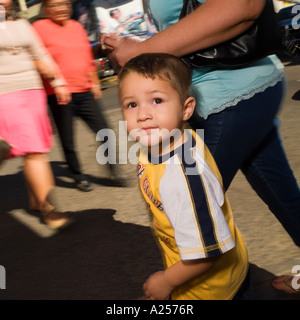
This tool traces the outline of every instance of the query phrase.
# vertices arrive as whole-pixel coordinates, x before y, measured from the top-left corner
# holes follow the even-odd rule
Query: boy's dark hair
[[[142,54],[133,58],[126,63],[119,74],[119,79],[120,83],[130,72],[135,72],[149,78],[153,79],[158,78],[162,80],[170,82],[171,85],[179,94],[183,102],[190,94],[191,76],[190,69],[178,58],[172,55],[163,53],[145,53],[147,54]]]

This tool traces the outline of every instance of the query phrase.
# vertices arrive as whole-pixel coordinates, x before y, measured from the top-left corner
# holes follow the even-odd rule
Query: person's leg
[[[77,94],[76,101],[76,114],[82,118],[93,132],[97,134],[100,130],[109,128],[108,124],[102,112],[98,103],[94,98],[93,94],[90,92],[83,93]],[[121,178],[117,176],[116,164],[112,160],[108,160],[108,165],[110,172],[111,178],[116,179]],[[115,145],[111,147],[115,150]],[[107,137],[103,137],[104,140]],[[107,154],[104,155],[107,156]]]
[[[47,197],[54,185],[54,179],[52,173],[51,168],[46,155],[42,154],[35,153],[24,156],[24,160],[23,173],[28,187],[33,198],[31,196],[31,201],[35,201],[35,203],[30,203],[31,206],[35,206],[42,207],[46,202]]]
[[[274,126],[276,122],[276,114],[279,110],[284,88],[283,83],[279,83],[275,86],[270,88],[248,100],[241,101],[238,105],[228,108],[223,111],[197,123],[194,128],[204,128],[204,140],[211,152],[218,166],[223,179],[225,191],[229,188],[230,184],[238,170],[242,169],[254,189],[267,204],[270,209],[283,225],[296,244],[300,244],[299,232],[300,228],[300,192],[283,150],[278,136]]]
[[[89,91],[87,92],[74,94],[76,105],[75,103],[75,108],[76,114],[84,120],[89,127],[94,133],[98,133],[99,130],[108,128],[108,124],[103,114],[102,113],[97,101],[94,98],[93,94]]]
[[[28,154],[24,156],[24,161],[23,172],[27,187],[29,196],[29,204],[31,209],[35,209],[41,212],[44,222],[50,227],[55,229],[63,227],[67,225],[71,221],[64,214],[56,211],[53,196],[54,183],[54,179],[50,165],[47,156],[44,154],[34,153],[32,154]]]
[[[224,189],[228,189],[234,177],[243,164],[256,148],[264,139],[273,127],[275,116],[279,109],[283,90],[281,82],[274,87],[268,89],[262,93],[256,94],[252,99],[243,100],[235,106],[227,108],[221,112],[210,115],[206,120],[198,118],[194,118],[190,123],[194,129],[204,129],[204,141],[212,154],[217,164],[223,179]]]
[[[82,174],[79,161],[74,147],[73,128],[74,104],[72,100],[68,105],[58,105],[55,95],[49,95],[48,98],[48,103],[50,107],[59,135],[62,147],[65,155],[66,161],[71,172],[76,182],[86,179],[85,175]]]
[[[255,151],[243,165],[242,170],[248,181],[252,187],[263,201],[267,204],[270,210],[277,218],[294,241],[296,245],[300,246],[300,190],[296,180],[290,167],[278,133],[278,128],[274,126],[272,130],[262,143],[257,147]]]

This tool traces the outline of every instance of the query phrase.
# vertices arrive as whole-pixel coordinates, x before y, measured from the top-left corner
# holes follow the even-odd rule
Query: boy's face
[[[183,130],[185,121],[189,119],[193,112],[195,106],[195,102],[194,98],[190,97],[183,104],[177,91],[173,88],[169,82],[156,78],[155,79],[147,78],[135,72],[131,72],[121,81],[119,89],[119,96],[122,107],[124,118],[127,123],[127,129],[130,135],[144,146],[148,147],[160,145],[166,139],[170,140],[170,135],[173,129],[178,129]],[[171,151],[175,146],[176,141],[171,142]]]

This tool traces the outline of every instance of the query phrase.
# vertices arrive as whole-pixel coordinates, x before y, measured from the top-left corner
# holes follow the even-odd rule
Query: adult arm
[[[55,80],[60,85],[65,85],[66,83],[57,65],[49,53],[44,44],[42,40],[36,30],[34,24],[32,27],[30,24],[31,38],[31,44],[29,49],[31,53],[32,59],[34,62],[37,69],[40,73],[43,76],[51,83],[52,80],[56,86]]]
[[[189,15],[181,20],[150,38],[140,43],[128,38],[118,39],[105,34],[101,42],[109,48],[113,49],[112,56],[122,66],[131,58],[139,54],[153,52],[160,52],[169,53],[180,57],[186,54],[209,47],[228,40],[240,34],[249,28],[260,15],[267,0],[207,0],[206,2]]]
[[[102,91],[99,77],[96,71],[89,71],[88,74],[92,84],[92,86],[91,90],[96,100],[102,98]]]

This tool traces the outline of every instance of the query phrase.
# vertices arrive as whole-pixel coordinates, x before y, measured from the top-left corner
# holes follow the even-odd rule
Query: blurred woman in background
[[[50,121],[47,112],[47,100],[40,74],[48,79],[62,103],[68,103],[68,94],[65,90],[63,79],[58,76],[55,65],[28,21],[14,18],[12,7],[12,0],[0,0],[0,4],[5,11],[6,19],[0,31],[0,137],[6,141],[10,146],[7,158],[18,157],[22,156],[24,160],[23,171],[29,195],[29,208],[38,210],[41,214],[42,219],[49,227],[57,229],[65,226],[71,221],[65,214],[56,210],[53,197],[54,185],[54,179],[47,155],[52,144],[52,133]]]

